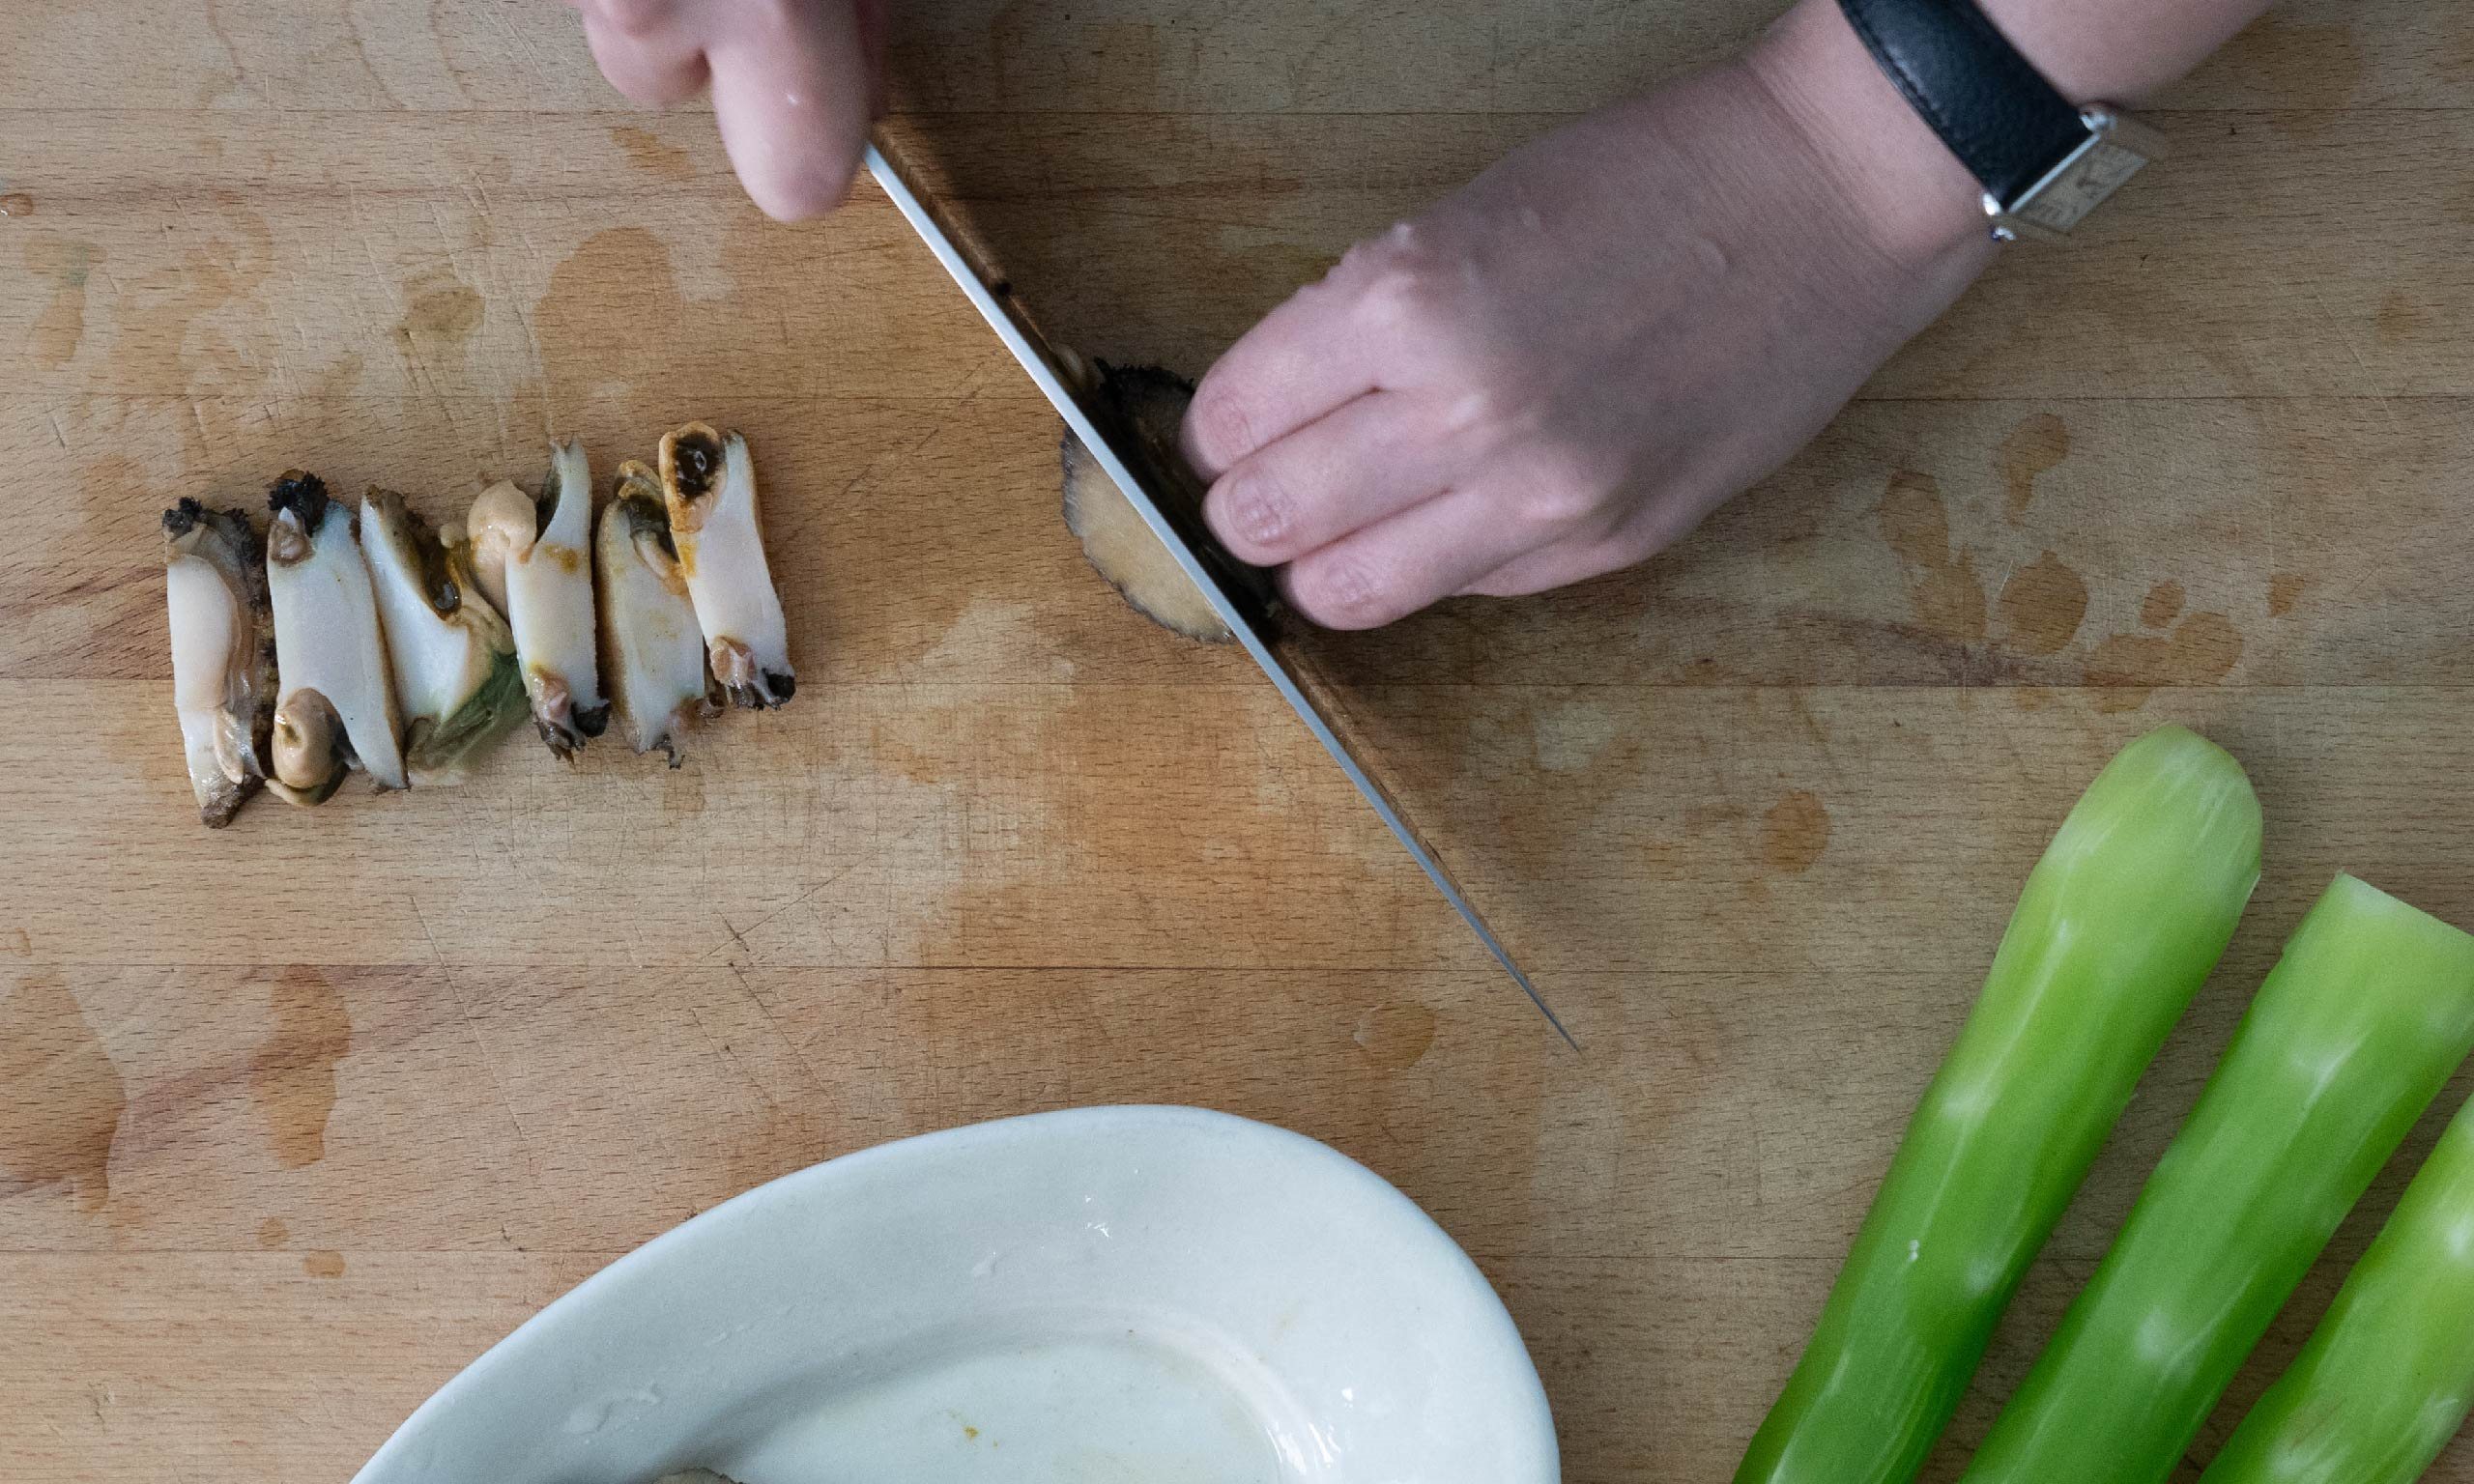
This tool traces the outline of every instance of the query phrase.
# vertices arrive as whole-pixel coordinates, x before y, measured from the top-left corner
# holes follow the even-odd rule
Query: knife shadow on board
[[[1050,341],[981,244],[920,186],[916,149],[880,128],[868,161],[878,183],[1066,421],[1061,455],[1066,518],[1096,567],[1138,611],[1190,639],[1241,643],[1418,866],[1568,1046],[1579,1046],[1403,810],[1391,786],[1366,760],[1365,728],[1352,715],[1347,691],[1285,634],[1273,573],[1234,559],[1211,534],[1200,516],[1204,486],[1178,450],[1178,430],[1193,385],[1160,368],[1115,368]]]

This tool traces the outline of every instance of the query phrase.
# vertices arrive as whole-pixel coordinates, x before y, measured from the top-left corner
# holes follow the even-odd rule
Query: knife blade
[[[1089,453],[1161,542],[1291,709],[1420,869],[1566,1043],[1578,1051],[1578,1042],[1394,801],[1354,754],[1325,710],[1307,691],[1298,673],[1268,639],[1260,600],[1226,555],[1166,513],[1082,399],[1077,375],[1008,293],[989,279],[878,141],[871,143],[865,159],[869,172]]]

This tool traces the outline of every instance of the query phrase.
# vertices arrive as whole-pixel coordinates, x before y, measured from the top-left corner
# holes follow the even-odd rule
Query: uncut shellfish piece
[[[704,639],[677,557],[661,490],[651,470],[633,460],[622,464],[614,481],[612,498],[598,517],[594,551],[603,674],[621,734],[638,755],[664,748],[674,768],[680,763],[683,735],[712,711]]]
[[[527,704],[510,628],[480,592],[466,541],[442,542],[398,493],[372,489],[361,506],[360,533],[388,648],[399,710],[406,722],[404,764],[415,786],[461,782],[475,756],[527,712]]]
[[[183,735],[187,768],[203,823],[212,828],[222,827],[264,783],[277,689],[263,546],[244,509],[209,510],[195,499],[184,499],[163,514],[165,577],[175,700]]]
[[[355,537],[353,512],[331,498],[316,475],[288,471],[271,488],[267,555],[279,686],[273,728],[271,784],[292,803],[318,803],[332,792],[346,768],[359,766],[382,788],[403,788],[408,783],[401,748],[402,724],[368,566]]]
[[[1234,560],[1211,539],[1200,515],[1206,488],[1179,450],[1178,434],[1194,385],[1162,367],[1082,362],[1077,357],[1068,364],[1083,406],[1165,518],[1180,528],[1230,596],[1266,615],[1278,608],[1269,574]],[[1235,636],[1203,592],[1082,442],[1069,428],[1059,442],[1064,523],[1079,541],[1090,564],[1139,613],[1181,636],[1211,642],[1230,642]]]
[[[552,466],[537,498],[503,480],[478,495],[466,518],[475,575],[485,590],[503,592],[503,611],[515,642],[522,679],[536,729],[552,752],[564,759],[605,729],[609,714],[597,670],[593,583],[590,567],[591,500],[589,464],[581,445],[569,440],[554,445]]]
[[[755,473],[746,442],[736,431],[723,435],[705,423],[689,423],[664,435],[659,447],[659,472],[677,558],[707,647],[711,672],[734,704],[749,707],[779,706],[792,698],[796,688],[784,614],[763,550]]]

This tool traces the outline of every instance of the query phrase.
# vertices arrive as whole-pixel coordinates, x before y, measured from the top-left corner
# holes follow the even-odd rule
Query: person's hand
[[[610,82],[638,104],[663,105],[682,100],[709,86],[717,124],[733,166],[754,202],[771,216],[787,220],[818,214],[840,203],[858,168],[878,101],[882,0],[568,0],[580,11],[594,59]]]
[[[1775,469],[1821,428],[1881,362],[1943,310],[1990,259],[1975,186],[1882,75],[1828,0],[1807,1],[1747,55],[1606,110],[1520,150],[1421,215],[1355,247],[1323,281],[1301,291],[1232,347],[1202,380],[1184,425],[1186,453],[1211,484],[1204,515],[1233,555],[1259,565],[1281,564],[1292,606],[1328,627],[1371,628],[1455,594],[1518,595],[1639,562],[1677,539],[1717,504]]]

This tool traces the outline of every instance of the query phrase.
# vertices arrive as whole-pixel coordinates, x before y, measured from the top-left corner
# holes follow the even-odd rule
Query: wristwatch
[[[1985,188],[1982,199],[1994,239],[2007,243],[2025,235],[2049,240],[2064,235],[2164,150],[2162,136],[2109,105],[2074,106],[2024,57],[1971,0],[1838,0],[1844,15],[1899,91]]]

